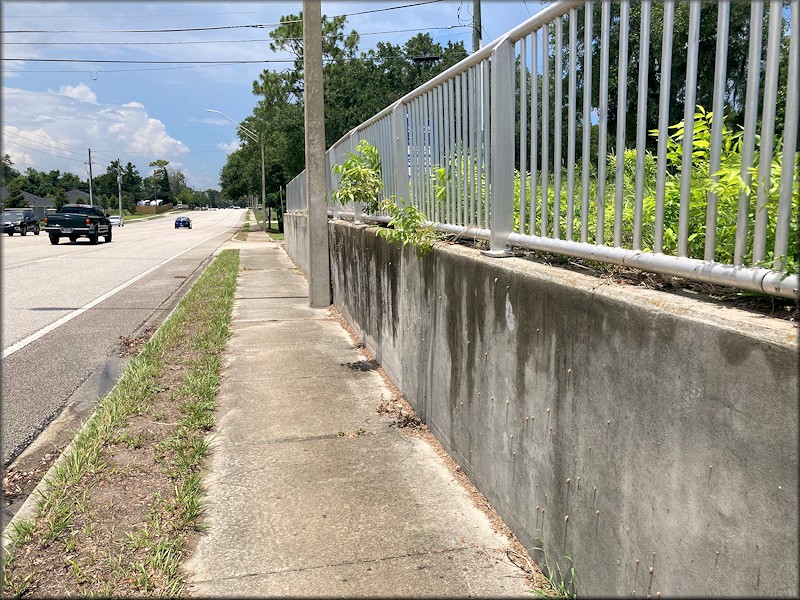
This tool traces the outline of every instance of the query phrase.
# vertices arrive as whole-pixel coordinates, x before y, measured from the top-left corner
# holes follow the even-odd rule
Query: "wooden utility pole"
[[[303,0],[303,52],[304,86],[305,148],[307,187],[309,266],[309,303],[311,307],[328,307],[331,303],[331,287],[326,196],[327,192],[323,90],[322,36],[321,25],[321,0]]]

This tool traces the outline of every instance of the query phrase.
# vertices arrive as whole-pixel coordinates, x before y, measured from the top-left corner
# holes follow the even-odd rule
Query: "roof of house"
[[[73,204],[88,204],[90,196],[87,192],[77,189],[72,189],[66,192],[68,203]],[[84,199],[87,202],[83,202]]]
[[[24,199],[29,207],[43,207],[47,208],[54,206],[54,200],[40,197],[28,192],[22,191],[22,195]],[[6,186],[2,186],[0,189],[0,200],[5,200],[10,195]]]

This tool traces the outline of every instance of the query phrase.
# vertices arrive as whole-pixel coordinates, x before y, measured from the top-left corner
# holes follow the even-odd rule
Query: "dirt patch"
[[[3,468],[3,497],[4,509],[27,498],[33,491],[63,450],[63,447],[60,448],[55,448],[42,456],[39,463],[35,468],[28,470],[19,470],[12,467]]]
[[[157,330],[157,326],[149,326],[143,330],[140,334],[133,337],[121,336],[119,337],[118,352],[118,357],[128,357],[138,355],[142,348]]]

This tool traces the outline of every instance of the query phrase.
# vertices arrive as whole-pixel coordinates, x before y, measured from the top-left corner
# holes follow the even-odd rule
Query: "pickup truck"
[[[45,228],[49,236],[51,244],[57,245],[61,237],[67,237],[71,242],[75,242],[79,237],[87,237],[91,244],[97,244],[99,236],[103,235],[106,243],[112,242],[112,226],[102,208],[93,205],[75,204],[67,204],[62,207],[59,212],[47,215],[44,220]]]

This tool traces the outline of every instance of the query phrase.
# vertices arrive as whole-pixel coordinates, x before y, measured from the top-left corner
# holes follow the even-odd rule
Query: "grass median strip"
[[[225,250],[211,263],[179,305],[134,359],[109,395],[100,401],[95,412],[54,467],[34,517],[14,523],[3,553],[3,596],[182,596],[185,584],[180,568],[191,535],[203,529],[201,468],[209,449],[208,433],[214,422],[215,397],[219,384],[222,352],[227,341],[239,262],[238,250]]]

